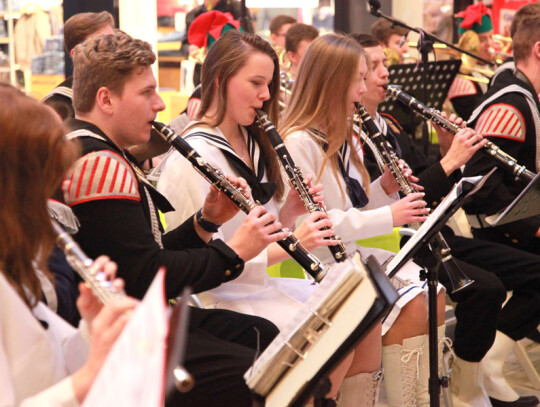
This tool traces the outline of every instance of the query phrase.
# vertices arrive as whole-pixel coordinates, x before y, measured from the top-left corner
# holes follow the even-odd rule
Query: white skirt
[[[393,308],[383,320],[382,334],[385,335],[399,316],[402,308],[410,301],[418,295],[423,294],[427,299],[427,281],[420,280],[420,272],[422,268],[410,259],[397,273],[392,280],[393,285],[397,290],[399,297]],[[364,260],[372,254],[381,265],[395,254],[385,250],[374,248],[367,248],[356,245],[356,249],[359,250]],[[439,283],[437,289],[437,293],[444,287]]]

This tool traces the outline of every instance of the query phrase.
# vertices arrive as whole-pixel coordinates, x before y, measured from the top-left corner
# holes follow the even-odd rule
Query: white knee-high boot
[[[491,404],[483,388],[482,371],[479,362],[469,362],[455,356],[452,361],[451,369],[450,388],[453,407],[490,407]]]
[[[426,407],[430,405],[429,386],[429,378],[430,374],[429,361],[429,335],[424,335],[423,353],[420,361],[418,379],[416,387],[416,405],[419,407]],[[438,363],[439,373],[440,375],[444,346],[444,340],[446,327],[445,323],[437,328],[438,346]]]
[[[383,346],[382,351],[382,357],[384,373],[384,380],[388,403],[390,407],[403,407],[416,406],[415,395],[419,366],[423,351],[424,335],[403,339],[403,345],[397,345]]]
[[[519,397],[518,393],[509,385],[503,375],[503,366],[507,357],[513,349],[515,341],[500,331],[497,331],[494,343],[482,360],[481,363],[484,375],[484,386],[489,397],[502,401],[516,401]]]
[[[380,384],[382,377],[382,370],[380,369],[375,371],[357,374],[357,375],[345,378],[342,383],[340,389],[341,396],[339,402],[339,407],[369,407],[376,406],[378,403]]]

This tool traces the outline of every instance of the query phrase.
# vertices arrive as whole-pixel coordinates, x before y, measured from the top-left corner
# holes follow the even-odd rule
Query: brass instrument
[[[445,44],[435,43],[433,47],[438,55],[462,60],[462,63],[459,75],[474,82],[489,84],[489,78],[493,77],[494,71],[488,68],[483,68],[478,65],[477,60],[473,57],[449,47]],[[461,36],[457,46],[470,53],[477,55],[479,51],[480,40],[476,32],[470,30],[467,31]],[[417,46],[415,42],[410,42],[409,46],[414,48]],[[471,73],[478,73],[485,77],[472,76]]]
[[[277,45],[272,45],[272,47],[276,53],[277,56],[279,61],[280,69],[285,70],[289,69],[290,65],[291,65],[291,61],[288,59],[286,50],[283,48]]]
[[[493,34],[493,40],[495,46],[492,53],[496,56],[496,60],[497,64],[503,63],[505,59],[512,58],[512,38],[508,37],[498,34]]]
[[[383,49],[386,59],[386,65],[387,67],[398,64],[402,63],[399,55],[398,52],[393,49],[389,48],[385,48]]]
[[[298,193],[301,199],[309,213],[320,212],[326,213],[325,207],[317,203],[303,180],[304,178],[300,168],[294,162],[290,154],[285,146],[281,137],[270,120],[267,114],[263,110],[256,109],[256,113],[259,125],[265,132],[273,146],[280,161],[292,185]],[[343,261],[348,257],[345,246],[341,241],[338,245],[328,246],[329,250],[337,263]],[[340,240],[340,237],[333,235],[332,239]],[[325,231],[330,228],[324,228]]]
[[[188,60],[203,65],[206,54],[207,49],[208,48],[204,47],[202,48],[198,48],[193,51],[189,54]]]
[[[289,72],[285,71],[280,71],[280,85],[281,95],[279,99],[279,104],[282,109],[285,109],[292,94],[292,88],[294,84],[294,79]]]

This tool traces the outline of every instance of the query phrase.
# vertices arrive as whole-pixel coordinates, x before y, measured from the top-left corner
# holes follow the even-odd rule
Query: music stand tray
[[[437,61],[429,62],[427,72],[429,82],[426,87],[426,92],[427,100],[425,100],[423,88],[423,64],[403,64],[393,65],[388,68],[389,72],[389,83],[400,86],[405,92],[413,96],[428,106],[441,111],[451,85],[459,71],[461,64],[461,60],[443,60]],[[422,119],[415,115],[410,115],[410,110],[406,107],[390,99],[379,105],[378,111],[392,115],[397,121],[403,125],[410,134],[414,134],[414,128],[420,123]],[[408,125],[412,120],[415,124],[413,130]]]
[[[454,186],[450,192],[435,209],[428,218],[387,265],[386,273],[389,277],[393,277],[407,261],[417,255],[418,252],[426,246],[448,221],[453,214],[461,207],[465,198],[473,194],[480,189],[488,178],[497,168],[493,168],[488,174],[482,176],[463,178],[457,183]]]
[[[494,215],[489,216],[484,219],[492,226],[497,226],[516,221],[538,215],[540,214],[540,172],[534,178],[510,205],[500,212]]]

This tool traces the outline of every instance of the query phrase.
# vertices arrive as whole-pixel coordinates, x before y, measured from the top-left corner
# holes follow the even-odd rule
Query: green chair
[[[267,270],[268,274],[272,277],[276,277],[297,278],[304,279],[306,278],[303,270],[300,265],[290,258],[281,262],[268,267]]]
[[[396,253],[400,250],[400,242],[401,236],[399,232],[400,228],[396,226],[390,234],[382,235],[356,241],[358,244],[365,247],[378,248],[390,251]],[[281,277],[306,279],[306,277],[302,268],[293,259],[288,259],[284,261],[268,267],[266,272],[272,277]]]
[[[400,242],[401,236],[399,232],[400,228],[398,227],[394,227],[392,233],[359,240],[357,242],[360,246],[374,248],[378,248],[390,251],[396,253],[400,250]]]

